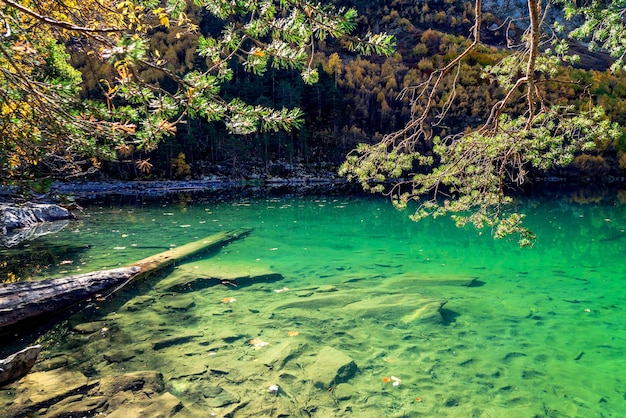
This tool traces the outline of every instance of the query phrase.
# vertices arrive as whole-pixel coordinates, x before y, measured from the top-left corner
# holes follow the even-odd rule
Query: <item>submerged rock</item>
[[[273,272],[270,268],[253,264],[249,265],[236,264],[236,265],[218,261],[214,261],[210,266],[210,270],[205,267],[199,268],[196,264],[191,264],[179,266],[173,274],[157,283],[155,287],[158,291],[165,292],[176,292],[181,293],[195,291],[219,285],[224,285],[235,288],[240,288],[262,283],[272,283],[278,281],[283,280],[283,276],[279,273]]]
[[[82,395],[74,395],[76,396],[71,396],[52,406],[48,411],[45,418],[77,417],[92,416],[98,409],[103,407],[107,402],[107,397],[101,396],[86,397]]]
[[[187,343],[197,338],[201,338],[203,336],[200,334],[186,334],[188,335],[183,335],[169,336],[160,340],[153,342],[153,350],[160,350],[174,345],[178,345]]]
[[[163,392],[165,387],[162,373],[155,371],[138,371],[104,378],[101,380],[99,392],[105,395],[110,396],[116,393],[127,391],[137,391],[141,390],[144,393],[159,393]]]
[[[239,397],[235,394],[224,389],[219,387],[208,387],[204,389],[203,394],[207,405],[211,407],[217,408],[227,406],[239,402]]]
[[[134,358],[136,355],[135,353],[127,350],[115,350],[110,352],[102,354],[107,362],[112,363],[119,363],[128,361]]]
[[[106,322],[102,321],[94,321],[92,322],[79,323],[72,328],[73,332],[74,331],[81,334],[92,334],[98,332],[102,332],[102,329],[107,327]]]
[[[443,318],[441,314],[441,307],[447,302],[443,300],[434,299],[416,294],[385,294],[381,295],[374,295],[370,298],[363,299],[346,305],[345,310],[360,318],[373,318],[391,323],[397,323],[399,318],[403,324],[419,322],[438,324],[443,323]]]
[[[157,417],[168,418],[179,415],[176,414],[184,409],[184,407],[180,400],[168,392],[143,399],[131,399],[119,405],[110,413],[105,414],[109,418],[124,418]]]
[[[9,383],[27,374],[34,365],[37,358],[41,350],[41,345],[35,345],[24,349],[5,358],[0,360],[0,387],[5,384]]]
[[[313,364],[306,369],[305,375],[305,379],[311,381],[316,387],[324,389],[346,382],[354,376],[359,369],[353,359],[343,352],[331,347],[327,346],[320,350]]]
[[[23,406],[31,410],[36,410],[40,408],[44,408],[72,395],[82,393],[86,393],[93,385],[86,376],[79,372],[62,368],[48,371],[32,373],[17,382],[15,389],[15,400],[14,404]]]

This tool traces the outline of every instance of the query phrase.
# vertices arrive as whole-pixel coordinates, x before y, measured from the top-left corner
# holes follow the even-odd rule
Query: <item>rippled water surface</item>
[[[45,341],[42,360],[63,353],[72,357],[70,366],[95,378],[135,370],[155,370],[163,372],[166,390],[182,401],[181,416],[279,416],[595,417],[626,417],[626,314],[626,206],[617,202],[582,204],[534,199],[526,203],[527,223],[539,236],[533,248],[520,249],[514,241],[496,241],[471,229],[457,230],[449,220],[413,222],[383,199],[347,197],[286,197],[219,202],[198,198],[156,204],[87,206],[77,221],[58,234],[41,238],[51,248],[64,248],[44,274],[69,274],[119,266],[218,232],[235,228],[251,228],[250,234],[200,258],[190,260],[140,286],[121,293],[92,313],[69,321],[69,328],[82,321],[103,321],[108,335],[78,343],[71,337]],[[326,383],[318,370],[329,355],[355,365]],[[225,406],[215,401],[217,392],[231,395]],[[280,388],[278,394],[268,390],[273,384]]]

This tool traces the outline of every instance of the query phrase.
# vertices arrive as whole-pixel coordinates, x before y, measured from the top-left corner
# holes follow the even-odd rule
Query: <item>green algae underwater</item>
[[[427,417],[620,417],[626,415],[626,323],[624,314],[626,307],[626,206],[616,200],[586,204],[550,199],[529,199],[524,205],[528,225],[539,236],[533,248],[519,248],[515,241],[498,241],[471,228],[457,229],[449,219],[425,220],[415,224],[383,199],[355,197],[312,196],[238,199],[225,201],[197,198],[156,204],[87,205],[77,221],[61,232],[40,238],[50,250],[62,249],[44,275],[65,275],[120,266],[216,232],[236,228],[252,228],[250,235],[122,291],[98,306],[74,316],[43,338],[43,349],[34,373],[56,365],[93,381],[129,372],[156,371],[163,375],[163,391],[176,401],[164,416]],[[18,383],[0,391],[0,412],[28,398],[29,388]],[[131,413],[123,399],[112,395],[92,410],[115,417]],[[54,416],[54,405],[35,411],[34,416]]]

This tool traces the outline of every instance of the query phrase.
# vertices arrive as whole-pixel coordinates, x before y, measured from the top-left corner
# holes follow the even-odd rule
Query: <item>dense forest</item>
[[[426,79],[434,69],[446,64],[467,44],[474,17],[472,3],[447,1],[419,2],[393,1],[351,3],[359,12],[357,34],[383,31],[394,35],[397,43],[396,52],[388,57],[381,55],[365,56],[348,51],[342,40],[331,39],[320,43],[313,57],[319,72],[319,82],[305,85],[298,71],[270,68],[262,78],[244,70],[242,63],[234,62],[234,76],[221,87],[224,98],[238,97],[251,104],[279,108],[301,108],[304,113],[304,124],[300,129],[289,132],[258,132],[242,135],[231,134],[224,124],[192,117],[178,126],[175,135],[150,152],[132,149],[124,150],[115,162],[104,162],[97,175],[123,179],[192,178],[215,175],[248,178],[294,175],[294,167],[314,173],[334,173],[349,151],[361,143],[370,143],[405,125],[411,117],[411,99],[402,93],[404,87],[417,85]],[[492,99],[502,94],[498,83],[483,75],[484,68],[495,64],[507,54],[504,45],[515,35],[515,28],[503,25],[506,19],[487,12],[483,18],[482,45],[464,62],[455,92],[455,104],[437,133],[443,135],[473,127],[486,117]],[[588,52],[580,45],[571,45],[583,57],[577,65],[560,67],[557,75],[541,84],[544,94],[556,103],[569,104],[581,110],[595,104],[603,106],[609,119],[626,127],[626,79],[623,73],[611,73],[609,55]],[[200,35],[220,31],[221,21],[203,9],[191,6],[188,15],[199,26],[199,33],[192,34],[162,27],[153,29],[150,38],[153,48],[159,50],[169,69],[178,74],[206,65],[195,52]],[[570,166],[550,175],[609,180],[622,177],[626,165],[626,134],[617,140],[599,141],[595,150],[577,155]],[[84,81],[81,95],[87,99],[105,100],[107,91],[101,80],[111,77],[115,69],[93,55],[86,55],[80,45],[70,46],[71,64],[82,72]],[[143,80],[157,83],[166,90],[174,88],[172,78],[153,69],[142,71]],[[143,170],[135,162],[149,158],[150,169]],[[445,92],[437,98],[444,104],[447,96]]]

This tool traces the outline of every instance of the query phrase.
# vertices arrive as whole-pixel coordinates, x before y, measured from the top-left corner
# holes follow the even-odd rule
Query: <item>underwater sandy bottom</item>
[[[587,240],[582,245],[566,238],[527,251],[491,241],[429,224],[416,231],[416,235],[394,232],[406,227],[405,220],[386,223],[370,213],[381,209],[367,206],[356,209],[375,222],[365,226],[358,220],[309,218],[315,230],[291,220],[278,222],[261,221],[249,237],[229,244],[217,254],[184,263],[135,294],[127,292],[94,318],[76,317],[69,322],[70,329],[82,321],[98,321],[106,331],[90,339],[70,331],[64,338],[48,341],[41,359],[66,354],[73,359],[71,366],[94,378],[137,370],[157,370],[164,374],[166,389],[184,403],[180,416],[409,417],[620,417],[626,415],[624,294],[624,262],[614,256],[623,252],[623,235],[603,250]],[[354,361],[357,370],[346,378],[323,385],[316,381],[316,363],[330,348]],[[192,220],[177,220],[177,226],[193,224]],[[216,277],[225,281],[221,285],[206,279]],[[598,262],[605,256],[614,262]]]
[[[191,291],[152,291],[134,298],[101,319],[109,331],[99,339],[89,341],[72,354],[79,370],[95,370],[101,375],[138,370],[158,370],[164,374],[167,390],[181,399],[189,416],[222,416],[244,403],[233,416],[253,416],[286,412],[295,416],[425,416],[562,417],[621,416],[626,411],[625,390],[622,376],[624,337],[612,331],[622,327],[621,295],[591,293],[596,286],[581,281],[579,294],[560,294],[561,281],[578,281],[569,276],[542,286],[530,285],[524,277],[507,278],[506,287],[496,282],[501,279],[477,276],[478,286],[467,276],[425,276],[389,265],[387,275],[341,270],[331,265],[311,274],[318,278],[307,285],[302,279],[286,278],[268,283],[261,281],[238,287],[229,284],[210,286]],[[323,347],[334,347],[354,360],[359,372],[337,385],[320,388],[307,380],[316,356]],[[165,281],[186,277],[212,277],[216,269],[223,276],[271,271],[270,267],[255,265],[246,270],[240,263],[228,263],[228,254],[179,266]],[[212,407],[206,396],[207,388],[222,387],[238,401],[221,407]],[[179,340],[155,350],[155,341]],[[269,388],[274,384],[281,388],[276,396]],[[126,360],[111,362],[111,358],[133,356]],[[226,248],[236,252],[237,242]]]

